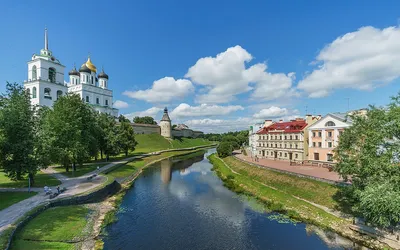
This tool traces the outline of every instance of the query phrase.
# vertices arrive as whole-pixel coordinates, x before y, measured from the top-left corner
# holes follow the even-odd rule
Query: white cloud
[[[243,117],[242,117],[235,119],[231,120],[215,119],[211,119],[207,118],[203,119],[198,119],[188,120],[184,123],[187,125],[191,128],[196,130],[200,130],[206,133],[221,133],[231,131],[237,131],[249,129],[249,126],[254,123],[254,119]]]
[[[288,110],[285,108],[280,108],[275,106],[271,106],[271,107],[264,109],[260,110],[259,112],[254,114],[253,117],[257,119],[271,119],[288,115]]]
[[[240,110],[244,110],[243,106],[238,105],[234,105],[224,106],[214,105],[202,104],[198,106],[189,106],[191,105],[184,103],[182,103],[174,109],[171,113],[171,117],[176,118],[188,117],[209,116],[215,116],[226,115],[233,112]]]
[[[309,74],[298,84],[298,88],[307,92],[310,97],[321,97],[329,95],[335,89],[350,88],[362,90],[371,89],[385,83],[390,82],[400,76],[400,27],[390,27],[383,29],[379,29],[369,26],[363,27],[354,32],[348,33],[338,38],[321,50],[315,61],[317,68]]]
[[[141,117],[145,116],[149,116],[154,118],[164,109],[156,107],[153,107],[143,111],[139,111],[127,114],[124,114],[124,116],[131,120],[135,117],[137,116]]]
[[[123,94],[132,98],[141,100],[153,103],[163,103],[168,102],[175,101],[180,98],[182,98],[186,96],[190,93],[194,91],[194,88],[190,80],[184,79],[178,79],[176,80],[172,77],[165,77],[158,80],[153,83],[152,88],[146,90],[132,91],[127,91],[123,92]]]
[[[114,102],[113,107],[117,108],[118,109],[128,108],[129,106],[130,105],[126,102],[119,100],[118,100]]]
[[[208,92],[197,96],[196,101],[200,103],[225,103],[234,100],[236,95],[247,92],[253,89],[249,84],[256,83],[256,89],[259,93],[255,97],[269,100],[280,97],[288,93],[291,88],[293,78],[295,74],[291,73],[287,75],[283,74],[273,74],[266,72],[267,66],[263,63],[254,65],[246,69],[246,63],[248,63],[254,58],[246,50],[239,46],[229,48],[215,57],[210,57],[200,58],[194,66],[190,67],[185,77],[190,78],[194,83],[205,86]]]

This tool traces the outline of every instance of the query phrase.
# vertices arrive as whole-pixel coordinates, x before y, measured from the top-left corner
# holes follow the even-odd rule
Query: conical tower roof
[[[168,110],[167,107],[165,107],[163,116],[161,120],[162,121],[169,121],[170,123],[171,120],[168,114]]]

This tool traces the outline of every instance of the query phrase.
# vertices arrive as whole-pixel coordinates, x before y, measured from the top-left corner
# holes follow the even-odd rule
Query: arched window
[[[335,126],[335,123],[332,121],[328,121],[325,125],[326,127],[330,127]]]
[[[105,100],[105,105],[108,106],[108,100]]]
[[[36,80],[37,78],[37,68],[35,64],[32,68],[32,80]]]
[[[52,99],[51,94],[51,89],[49,88],[45,88],[44,91],[44,98],[48,99]]]
[[[37,91],[36,87],[33,87],[32,90],[32,98],[36,98],[37,96]]]
[[[89,96],[86,96],[86,102],[89,103]]]
[[[99,98],[97,96],[96,100],[96,104],[99,104]]]
[[[48,72],[49,72],[49,81],[55,83],[56,81],[56,71],[55,69],[51,67]]]
[[[58,101],[59,97],[61,97],[63,93],[61,90],[58,90],[57,93],[57,99]]]
[[[94,80],[92,75],[91,78],[91,83],[94,84]]]

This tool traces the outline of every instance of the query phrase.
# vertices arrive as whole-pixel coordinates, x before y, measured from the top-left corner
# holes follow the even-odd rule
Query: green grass
[[[0,192],[0,211],[14,204],[23,200],[31,197],[37,194],[36,192]]]
[[[88,223],[87,218],[91,210],[82,205],[77,206],[70,206],[51,208],[40,214],[29,222],[22,230],[17,233],[12,249],[75,249],[75,243],[67,243],[67,241],[78,240],[86,237],[90,230],[84,230]]]
[[[248,194],[263,202],[267,206],[269,210],[280,212],[288,215],[291,217],[315,224],[325,228],[330,228],[336,230],[340,230],[341,227],[349,223],[347,220],[340,218],[328,213],[323,210],[312,205],[304,201],[295,198],[291,195],[283,191],[273,189],[254,181],[254,177],[248,175],[244,173],[240,175],[234,173],[228,168],[224,164],[221,159],[217,158],[216,155],[211,155],[209,158],[214,167],[214,169],[224,182],[227,187],[231,188],[235,192]]]
[[[96,163],[86,163],[81,166],[77,166],[76,169],[76,171],[72,171],[72,168],[69,169],[69,172],[66,172],[64,167],[60,166],[54,168],[56,171],[66,176],[71,177],[78,177],[90,172],[91,172],[97,169],[97,167],[101,167],[100,168],[108,164],[110,164],[106,162],[100,162]]]
[[[266,169],[256,167],[242,162],[231,156],[224,159],[224,160],[233,170],[265,184],[273,187],[279,190],[304,199],[333,209],[338,209],[339,205],[333,198],[339,190],[337,186],[323,182],[295,176]]]
[[[35,177],[35,184],[31,187],[43,187],[47,185],[48,186],[56,186],[61,184],[61,182],[57,179],[51,175],[42,172],[38,172]],[[10,180],[5,174],[4,172],[0,171],[0,188],[24,188],[28,187],[28,179],[24,178],[23,180],[15,181]]]
[[[126,178],[137,172],[139,170],[150,163],[167,157],[183,155],[187,154],[191,152],[196,152],[192,150],[187,150],[189,151],[177,151],[165,152],[158,155],[153,155],[144,157],[140,159],[137,159],[126,164],[124,164],[117,166],[109,171],[108,170],[107,176],[111,176],[118,179],[119,178]]]

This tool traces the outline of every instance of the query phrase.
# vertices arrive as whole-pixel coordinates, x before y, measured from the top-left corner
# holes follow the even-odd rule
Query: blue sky
[[[90,53],[93,62],[99,69],[103,66],[110,79],[109,84],[121,113],[131,117],[135,115],[152,115],[158,120],[161,116],[163,107],[168,106],[174,123],[183,122],[196,129],[219,132],[246,128],[252,123],[266,119],[287,119],[297,116],[304,116],[306,112],[323,115],[330,112],[342,112],[347,110],[346,98],[350,98],[350,109],[364,108],[369,104],[383,105],[389,103],[389,97],[399,92],[400,58],[399,1],[391,1],[282,1],[181,1],[0,1],[1,61],[0,90],[4,91],[5,81],[21,82],[27,78],[27,62],[33,53],[38,53],[43,47],[43,31],[46,26],[49,31],[49,48],[66,67],[66,81],[68,81],[67,73],[75,63],[79,67]]]

